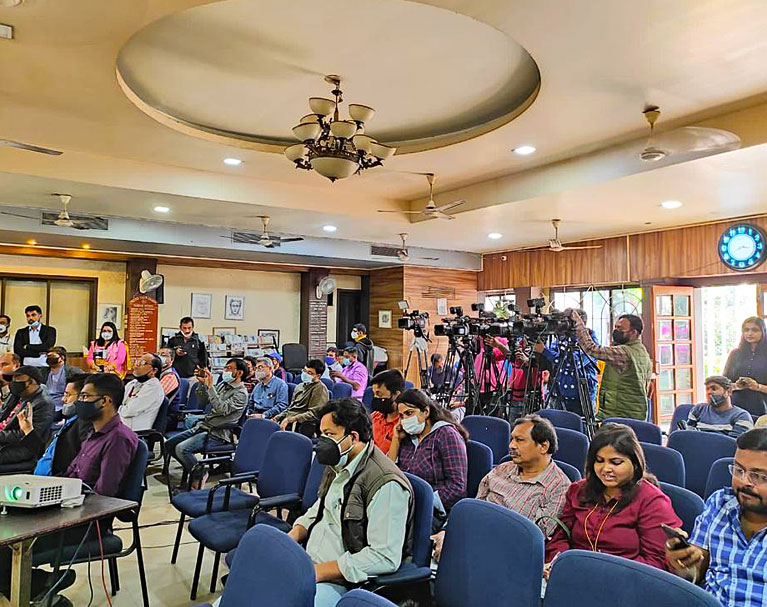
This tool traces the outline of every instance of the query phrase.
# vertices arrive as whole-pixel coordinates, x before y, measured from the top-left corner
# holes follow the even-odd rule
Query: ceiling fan
[[[707,152],[712,154],[734,150],[739,148],[741,144],[740,138],[734,133],[721,129],[705,127],[684,127],[665,132],[657,136],[654,133],[654,126],[661,113],[658,106],[648,105],[642,112],[650,128],[649,136],[644,148],[639,155],[641,160],[645,162],[657,162],[673,154],[696,154]]]
[[[555,232],[554,238],[549,240],[548,249],[542,249],[554,252],[558,252],[574,250],[599,249],[603,247],[599,245],[569,246],[563,246],[558,236],[558,230],[561,223],[561,219],[552,219],[551,222],[554,228]],[[541,250],[541,247],[531,247],[521,250]]]
[[[57,156],[62,155],[61,151],[51,149],[15,141],[12,140],[0,139],[0,146],[10,147],[18,149],[49,155]]]
[[[415,257],[410,255],[406,243],[408,237],[408,233],[401,233],[397,235],[399,235],[401,239],[402,243],[402,247],[396,251],[397,258],[402,262],[405,263],[413,259],[421,260],[436,261],[440,258],[432,257]]]
[[[284,243],[302,241],[304,237],[283,237],[276,235],[270,235],[268,232],[268,227],[270,220],[270,216],[256,216],[261,219],[263,226],[263,230],[261,234],[254,243],[267,248],[274,248],[279,246]]]
[[[43,211],[43,223],[50,225],[52,224],[59,227],[72,228],[81,230],[94,229],[94,222],[104,221],[103,218],[94,216],[72,219],[69,214],[68,209],[68,205],[73,196],[66,194],[52,194],[60,199],[62,206],[61,210],[53,221],[45,217],[46,211]],[[34,220],[36,221],[40,218],[0,210],[0,214]]]
[[[398,213],[419,215],[426,219],[440,219],[451,220],[455,218],[454,216],[447,214],[447,211],[452,210],[467,202],[463,199],[451,202],[443,205],[437,206],[433,198],[433,188],[436,177],[434,173],[422,173],[426,176],[429,186],[429,201],[426,207],[422,211],[410,210],[378,210],[379,213]]]

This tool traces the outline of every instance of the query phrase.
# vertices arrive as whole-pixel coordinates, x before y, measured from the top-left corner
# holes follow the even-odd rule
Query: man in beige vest
[[[606,363],[598,397],[599,409],[596,416],[600,421],[610,417],[619,417],[646,420],[648,405],[647,395],[652,373],[652,365],[650,357],[641,340],[643,322],[639,316],[630,314],[621,315],[616,321],[613,329],[611,346],[598,346],[592,339],[582,319],[575,311],[571,311],[571,316],[575,324],[578,342],[585,353]]]

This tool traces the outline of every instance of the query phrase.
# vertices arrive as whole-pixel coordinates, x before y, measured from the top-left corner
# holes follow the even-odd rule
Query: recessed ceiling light
[[[324,231],[330,233],[335,232],[337,231],[337,227],[333,225],[324,225],[323,228]]]
[[[26,241],[27,246],[28,245],[33,246],[37,245],[37,241],[33,239],[30,239]]]
[[[169,207],[161,206],[155,206],[153,211],[160,213],[167,213],[170,211]]]
[[[533,154],[536,150],[535,146],[527,145],[523,145],[513,149],[513,153],[520,155],[524,155],[522,156]]]
[[[91,245],[85,243],[81,245],[83,249],[87,249],[86,250],[91,248]]]
[[[226,158],[223,160],[224,164],[231,166],[237,166],[241,165],[243,161],[241,159],[235,158]]]
[[[672,209],[676,209],[682,206],[682,202],[677,200],[666,200],[661,203],[661,207],[668,210]]]
[[[488,234],[488,238],[493,239],[493,240],[500,239],[502,236],[502,234],[495,232]]]

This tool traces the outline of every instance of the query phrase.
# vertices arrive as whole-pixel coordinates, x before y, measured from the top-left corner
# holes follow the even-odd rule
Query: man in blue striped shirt
[[[767,470],[767,427],[748,430],[738,438],[734,464],[730,467],[732,474],[732,487],[721,489],[710,496],[701,515],[697,519],[687,548],[680,548],[678,539],[670,539],[667,544],[667,560],[672,569],[680,576],[697,581],[703,579],[706,590],[714,595],[721,604],[728,607],[762,607],[767,604]]]

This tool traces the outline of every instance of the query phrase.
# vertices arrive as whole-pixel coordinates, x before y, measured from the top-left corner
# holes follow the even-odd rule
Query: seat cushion
[[[173,497],[171,502],[174,507],[182,513],[190,517],[195,518],[204,515],[206,512],[209,490],[198,490],[179,493]],[[245,509],[251,509],[257,505],[258,497],[235,488],[233,488],[231,492],[229,504],[229,509],[233,511]],[[216,491],[213,502],[212,512],[220,512],[223,508],[225,489],[222,488]]]
[[[247,524],[250,513],[247,509],[235,511],[218,512],[196,518],[190,522],[188,530],[193,537],[206,547],[220,553],[224,553],[236,548],[240,540],[247,530]]]
[[[60,562],[65,566],[71,561],[76,551],[77,553],[77,562],[87,561],[90,555],[91,558],[100,557],[100,547],[98,539],[87,539],[82,545],[78,552],[77,549],[77,544],[63,545]],[[122,551],[123,545],[122,541],[120,537],[111,532],[102,532],[102,541],[104,556],[107,557],[118,554]],[[57,552],[57,548],[38,551],[33,550],[33,566],[38,566],[44,564],[51,564],[55,563]]]

